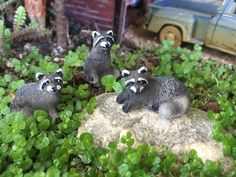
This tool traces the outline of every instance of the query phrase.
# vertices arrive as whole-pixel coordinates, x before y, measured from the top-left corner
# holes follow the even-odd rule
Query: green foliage
[[[167,172],[171,171],[171,168],[173,171],[173,165],[176,163],[177,159],[176,155],[175,155],[169,150],[165,147],[164,148],[164,155],[167,157],[163,160],[162,164],[161,169],[162,167],[162,171],[165,173],[169,173]]]
[[[26,15],[26,11],[24,7],[23,6],[19,6],[16,11],[15,14],[14,18],[14,22],[13,27],[15,32],[19,31],[24,24],[25,26]]]
[[[2,20],[0,20],[0,49],[2,50],[3,45],[4,41],[3,43],[4,33],[4,24]]]
[[[71,169],[73,172],[72,164],[74,163],[73,159],[77,159],[77,153],[76,149],[79,143],[75,135],[76,129],[77,129],[82,118],[81,114],[65,111],[60,112],[62,122],[58,126],[59,131],[52,126],[46,113],[42,111],[36,111],[34,115],[27,119],[20,113],[8,113],[5,117],[0,119],[0,133],[1,135],[0,140],[1,144],[0,149],[1,154],[0,159],[1,166],[0,170],[3,176],[9,176],[22,175],[26,171],[31,169],[29,173],[37,175],[38,172],[49,174],[58,174],[62,173],[61,169],[64,169],[64,173],[69,175]]]
[[[63,66],[64,76],[64,80],[67,81],[71,80],[73,77],[74,72],[78,67],[82,67],[84,63],[84,61],[88,55],[88,50],[85,45],[82,45],[78,47],[75,52],[69,51],[65,58],[65,61]]]
[[[222,175],[220,171],[220,164],[207,160],[206,161],[204,165],[199,158],[198,159],[196,151],[192,150],[188,153],[190,154],[184,155],[182,158],[182,162],[183,160],[184,164],[180,169],[180,174],[181,177],[192,176],[200,176],[205,177],[218,176],[222,176]]]
[[[14,42],[20,42],[26,40],[33,40],[44,37],[45,36],[50,34],[49,30],[42,28],[37,27],[39,26],[31,26],[33,25],[27,26],[25,23],[27,14],[25,8],[22,6],[18,6],[15,12],[13,26],[13,31],[12,31],[4,26],[3,20],[0,20],[0,51],[3,55],[3,59],[0,62],[5,62],[8,58],[8,52]],[[0,5],[0,9],[5,10],[7,7],[16,2],[16,0],[9,0]]]
[[[95,147],[93,144],[93,139],[91,135],[87,133],[80,135],[80,140],[83,140],[85,142],[81,145],[83,149],[82,153],[80,153],[82,161],[87,164],[91,164],[87,168],[85,172],[86,176],[147,176],[154,177],[160,170],[160,158],[157,153],[154,147],[151,147],[145,144],[137,146],[138,147],[134,148],[132,146],[133,139],[130,133],[121,138],[125,147],[121,150],[117,148],[117,144],[115,142],[111,141],[108,146],[108,150],[100,147]]]
[[[96,105],[96,99],[90,95],[88,84],[82,84],[77,87],[71,87],[68,83],[62,90],[62,99],[61,103],[58,107],[58,110],[61,121],[58,125],[52,125],[51,121],[46,112],[42,111],[35,111],[34,115],[27,118],[20,113],[11,113],[8,106],[15,91],[24,84],[24,80],[28,82],[34,81],[35,72],[42,72],[47,74],[53,72],[59,68],[58,64],[52,62],[51,58],[47,56],[44,57],[40,55],[38,49],[34,48],[23,60],[14,58],[11,61],[14,67],[12,71],[5,70],[0,77],[0,96],[1,100],[0,105],[0,155],[0,173],[4,176],[22,176],[23,174],[27,176],[62,176],[79,176],[76,169],[78,161],[78,146],[79,140],[76,136],[78,127],[83,119],[83,115],[82,113],[84,109],[91,113],[92,113]],[[76,69],[79,65],[73,63],[66,66]],[[80,50],[76,59],[84,58],[83,54]],[[80,47],[86,52],[85,46]],[[22,80],[18,78],[25,78]]]
[[[41,72],[47,74],[51,73],[58,69],[59,67],[58,65],[52,62],[52,58],[51,58],[47,56],[44,57],[40,54],[38,49],[34,47],[33,46],[33,50],[22,60],[15,58],[14,57],[11,61],[14,67],[14,71],[19,74],[20,74],[25,78],[29,79],[30,78],[34,78],[36,72]]]
[[[89,101],[87,105],[87,112],[90,114],[92,114],[96,106],[96,98],[94,97],[92,97]]]
[[[111,60],[114,65],[116,65],[117,69],[118,68],[120,69],[118,70],[129,69],[133,68],[136,64],[137,58],[137,54],[135,54],[131,52],[129,52],[124,54],[123,52],[123,55],[119,55],[120,46],[118,45],[113,45],[111,52]]]
[[[206,103],[211,102],[218,102],[220,109],[220,113],[213,113],[211,110],[208,114],[208,117],[214,121],[214,124],[212,134],[213,137],[224,144],[224,151],[225,155],[229,155],[236,159],[233,149],[236,147],[236,137],[234,131],[233,131],[236,127],[236,116],[235,112],[236,98],[236,89],[235,85],[236,75],[235,76],[236,67],[232,65],[224,65],[220,63],[207,61],[203,62],[201,60],[201,48],[198,44],[194,46],[194,50],[192,53],[190,50],[178,48],[171,48],[171,41],[165,41],[162,46],[154,51],[153,52],[160,57],[160,66],[154,67],[152,69],[153,73],[160,75],[172,75],[183,81],[188,88],[191,94],[193,106],[202,108]]]
[[[12,63],[14,67],[10,70],[2,69],[0,79],[0,172],[1,176],[24,176],[28,177],[35,176],[84,176],[88,177],[101,176],[106,176],[113,177],[120,176],[124,177],[129,176],[133,177],[178,176],[184,177],[195,176],[207,177],[216,176],[223,176],[232,177],[236,175],[234,170],[225,175],[221,174],[220,168],[220,164],[208,161],[204,165],[193,149],[187,154],[177,158],[166,146],[160,149],[144,144],[135,145],[134,139],[130,131],[120,139],[123,149],[118,148],[117,143],[111,141],[105,149],[94,144],[94,137],[88,133],[83,133],[77,138],[77,130],[83,120],[85,112],[91,114],[96,107],[96,99],[92,93],[89,84],[78,84],[75,75],[81,73],[84,60],[88,54],[88,49],[83,45],[77,48],[74,52],[70,51],[65,57],[65,61],[60,66],[49,57],[40,55],[38,49],[34,48],[31,53],[26,56],[22,59],[15,58],[9,59]],[[235,66],[229,65],[225,65],[215,62],[203,62],[200,60],[201,56],[201,47],[196,45],[193,52],[186,49],[176,48],[170,47],[171,41],[166,41],[161,47],[148,49],[146,47],[135,54],[130,53],[126,56],[118,56],[119,46],[115,46],[112,50],[113,63],[121,69],[128,68],[133,68],[136,64],[136,59],[139,58],[145,59],[149,56],[158,61],[158,65],[152,68],[152,72],[159,75],[172,75],[185,82],[192,96],[192,106],[197,107],[202,107],[205,103],[212,102],[218,102],[220,109],[219,113],[208,112],[208,117],[214,122],[212,136],[218,141],[222,142],[224,147],[224,154],[232,157],[236,160],[236,142],[235,133],[236,117],[235,113],[236,97],[236,83]],[[31,116],[27,118],[20,113],[12,113],[9,108],[9,104],[17,88],[21,87],[26,82],[30,82],[34,81],[34,76],[36,72],[50,73],[59,68],[63,68],[64,74],[65,85],[62,90],[62,98],[60,103],[57,108],[61,122],[55,126],[51,121],[46,112],[38,110]],[[121,93],[124,80],[117,82],[114,76],[108,75],[102,78],[102,82],[107,92],[114,90]]]
[[[88,165],[86,169],[81,173],[87,176],[128,176],[132,177],[141,176],[145,177],[166,176],[179,176],[183,177],[194,176],[200,176],[204,177],[211,176],[224,176],[220,171],[220,167],[219,163],[208,161],[204,164],[202,162],[197,156],[196,151],[192,150],[181,159],[177,161],[177,157],[172,153],[165,147],[162,148],[162,153],[158,152],[157,148],[144,144],[138,145],[134,148],[134,140],[131,133],[127,132],[128,133],[121,138],[121,143],[123,144],[123,148],[119,149],[117,144],[112,141],[108,144],[108,149],[103,148],[94,146],[93,142],[93,138],[91,134],[85,133],[81,134],[80,137],[81,144],[80,145],[80,155],[82,162]]]
[[[0,51],[3,55],[4,57],[6,54],[6,52],[9,48],[10,50],[12,37],[11,31],[7,28],[5,28],[3,20],[0,20]]]
[[[103,86],[105,86],[105,90],[106,92],[110,92],[114,90],[117,93],[121,93],[123,90],[122,83],[123,85],[122,80],[119,82],[116,81],[116,77],[112,75],[105,75],[107,76],[103,76],[103,78],[101,80]]]
[[[18,6],[15,12],[12,33],[10,29],[4,27],[2,20],[0,20],[0,47],[2,51],[4,58],[4,60],[7,60],[8,56],[8,50],[11,49],[11,45],[16,42],[20,42],[28,40],[34,40],[50,35],[51,33],[50,31],[44,28],[39,28],[37,24],[31,24],[27,25],[26,22],[26,18],[27,16],[25,8],[22,6]],[[18,4],[16,0],[8,0],[0,5],[0,11],[6,10],[7,11],[7,7],[13,4],[13,3],[17,3]],[[8,12],[4,13],[8,14]]]
[[[236,138],[234,132],[233,134],[233,130],[235,130],[236,126],[236,115],[235,106],[236,100],[233,101],[229,101],[225,95],[223,97],[223,95],[219,97],[218,96],[217,100],[220,105],[221,111],[218,113],[213,113],[212,111],[208,112],[208,117],[216,122],[214,123],[213,127],[212,136],[218,141],[222,142],[224,145],[224,154],[230,156],[232,156],[235,160],[236,158],[235,148],[236,146]]]

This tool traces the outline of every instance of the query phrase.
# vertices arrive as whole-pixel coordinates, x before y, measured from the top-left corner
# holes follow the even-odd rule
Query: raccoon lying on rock
[[[91,49],[88,57],[85,61],[84,66],[84,78],[87,82],[92,83],[95,87],[99,87],[101,82],[101,78],[105,75],[110,74],[114,75],[117,79],[120,75],[120,72],[112,66],[111,62],[110,51],[111,48],[114,42],[114,39],[112,30],[108,30],[110,31],[103,32],[93,31],[92,33],[93,41],[93,45],[92,49]]]
[[[188,92],[186,88],[183,83],[179,81],[172,77],[166,76],[157,76],[149,77],[145,74],[147,71],[146,67],[141,67],[140,69],[133,71],[123,70],[122,73],[123,77],[125,77],[125,85],[128,89],[119,95],[116,100],[119,104],[123,104],[122,108],[123,112],[128,113],[131,109],[144,106],[149,108],[151,110],[159,113],[161,118],[166,119],[177,117],[183,114],[187,109],[190,101],[190,97]]]
[[[42,73],[36,73],[36,79],[39,81],[36,83],[29,83],[24,85],[16,91],[15,97],[11,103],[10,106],[11,111],[20,111],[27,116],[31,115],[35,110],[42,110],[46,111],[53,120],[54,123],[58,117],[57,110],[56,112],[56,107],[59,103],[60,99],[60,95],[59,91],[60,91],[63,85],[63,79],[62,81],[63,74],[62,69],[58,69],[55,73],[48,75],[46,75]]]

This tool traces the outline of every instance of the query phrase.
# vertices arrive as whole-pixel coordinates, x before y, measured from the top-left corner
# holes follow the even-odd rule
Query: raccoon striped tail
[[[17,104],[15,100],[13,100],[10,104],[9,108],[10,108],[11,111],[15,112],[20,110],[20,109]]]
[[[189,103],[189,97],[187,96],[179,96],[175,98],[170,102],[166,102],[160,105],[159,112],[160,117],[163,119],[168,119],[181,116],[181,115],[185,113],[188,107]]]
[[[22,94],[19,90],[18,93],[20,96],[16,95],[15,96],[11,102],[9,106],[10,110],[14,112],[20,111],[21,109],[25,104],[24,99],[21,99],[25,97],[22,96]]]

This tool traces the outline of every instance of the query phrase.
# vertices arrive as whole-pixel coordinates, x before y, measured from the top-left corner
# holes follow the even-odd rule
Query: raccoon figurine
[[[104,75],[111,74],[115,76],[117,79],[120,75],[120,72],[112,66],[110,56],[110,50],[114,42],[113,34],[112,30],[108,30],[110,31],[102,32],[94,31],[92,32],[93,44],[92,49],[91,49],[88,57],[85,61],[83,69],[84,69],[84,79],[88,82],[92,84],[96,87],[99,87],[101,83],[101,79]]]
[[[128,113],[131,109],[144,106],[153,111],[158,112],[161,118],[166,119],[177,117],[183,114],[187,109],[190,101],[190,97],[188,92],[186,88],[183,83],[179,81],[172,77],[166,76],[155,76],[149,77],[144,73],[148,72],[146,67],[141,67],[140,69],[133,71],[123,70],[122,75],[125,79],[125,87],[129,89],[125,91],[118,96],[116,100],[118,104],[123,104],[122,108],[123,112]]]
[[[57,121],[58,115],[56,109],[56,107],[59,103],[60,99],[60,95],[59,91],[60,91],[64,83],[62,79],[63,75],[62,69],[58,69],[55,73],[48,75],[46,75],[42,73],[36,73],[36,79],[39,81],[36,83],[29,83],[24,85],[16,91],[15,97],[11,103],[10,106],[11,111],[20,111],[27,116],[31,115],[32,114],[34,110],[42,110],[46,111],[53,120],[53,122]]]

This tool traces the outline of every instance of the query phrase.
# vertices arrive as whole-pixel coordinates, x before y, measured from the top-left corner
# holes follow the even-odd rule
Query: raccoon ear
[[[61,67],[60,69],[56,70],[56,73],[61,77],[63,77],[63,71]]]
[[[128,77],[130,75],[130,71],[126,70],[122,70],[122,76],[124,77]]]
[[[143,73],[143,74],[147,72],[147,68],[143,66],[144,67],[142,67],[138,69],[138,73]]]
[[[41,80],[44,76],[44,74],[39,72],[38,73],[37,72],[35,76],[37,80]]]
[[[92,31],[92,35],[93,39],[97,36],[101,34],[97,31]]]
[[[106,32],[108,33],[107,34],[111,36],[113,36],[113,32],[114,31],[110,30]]]

